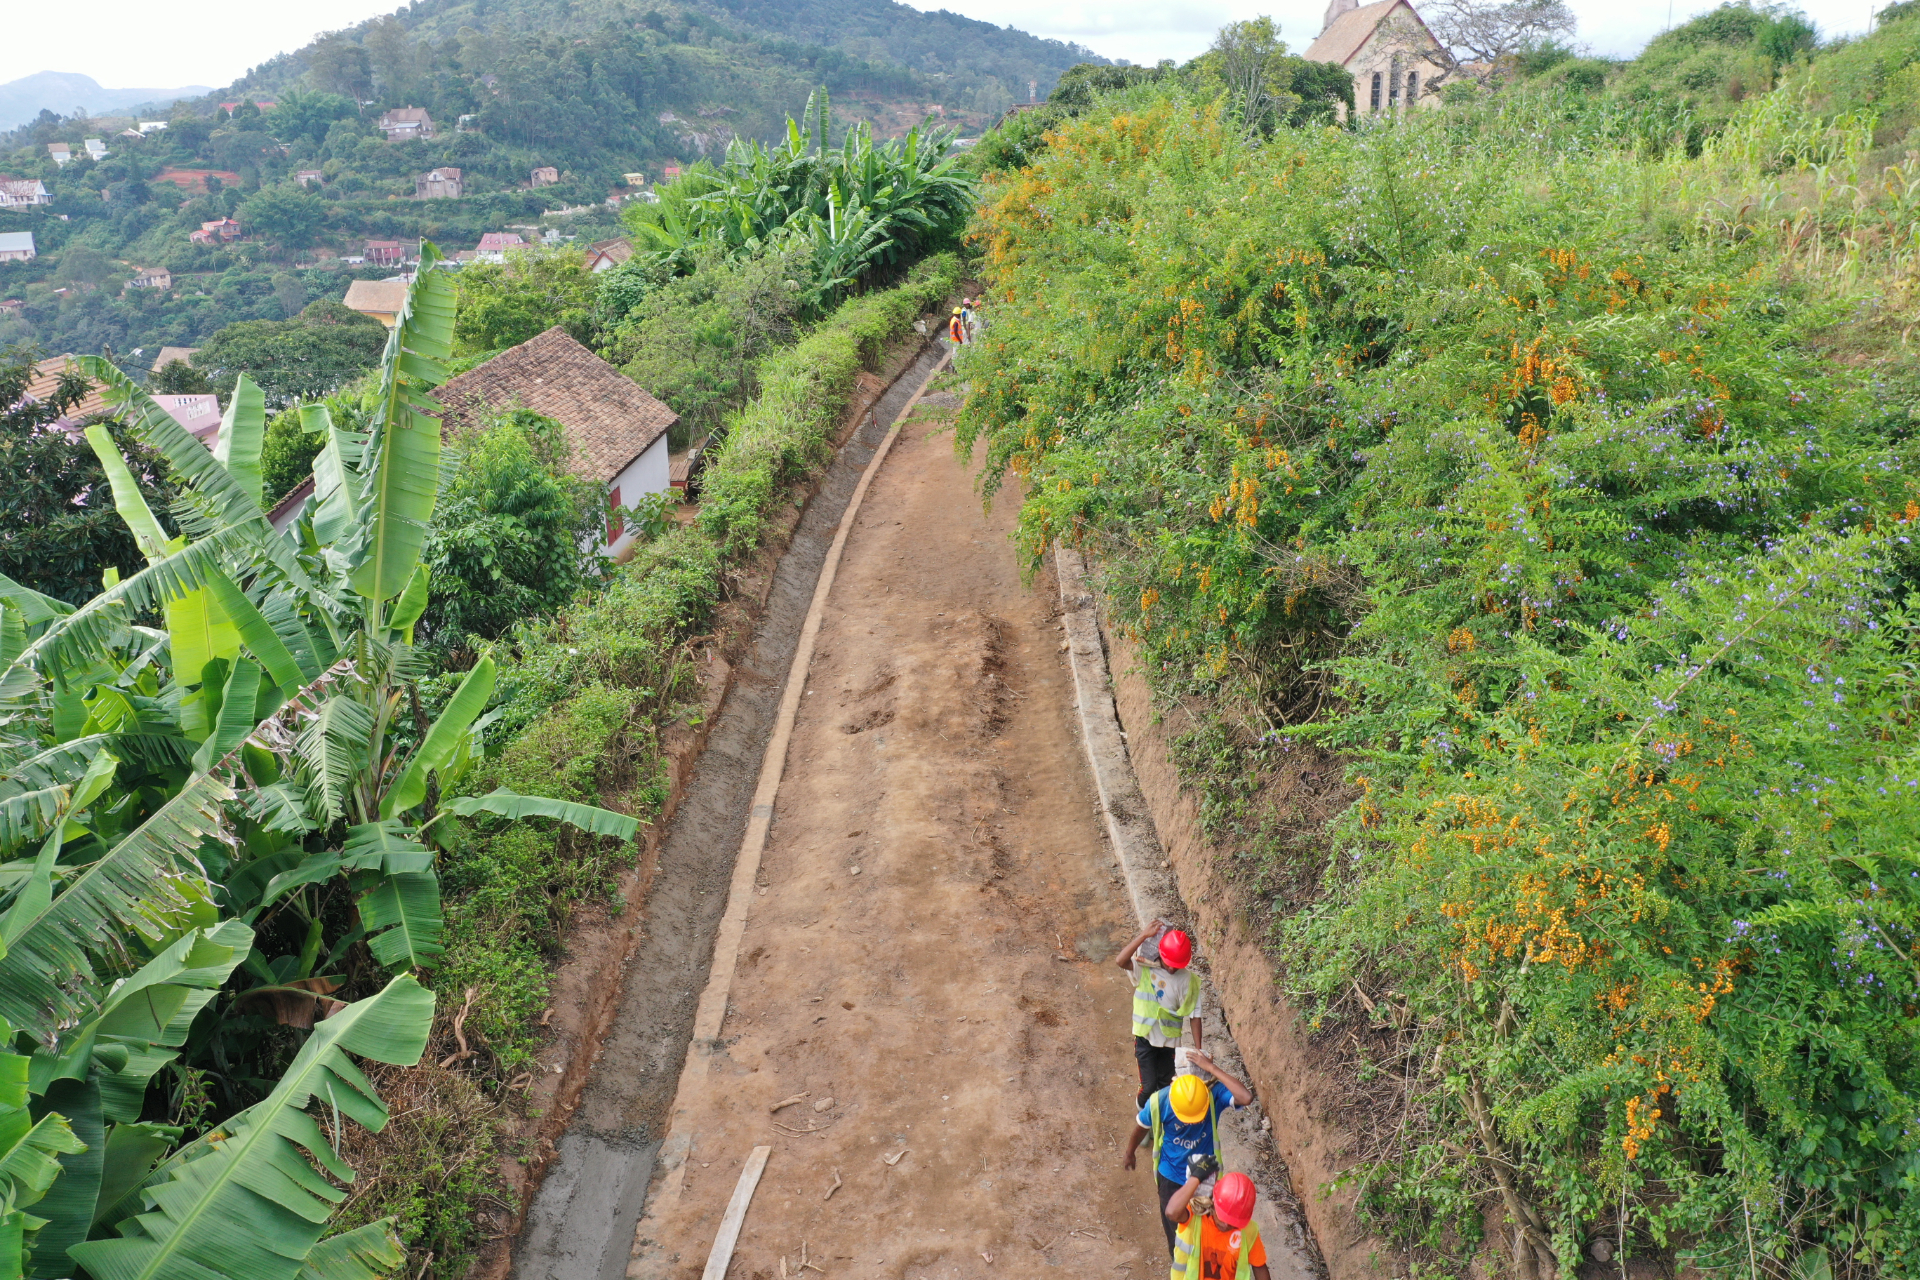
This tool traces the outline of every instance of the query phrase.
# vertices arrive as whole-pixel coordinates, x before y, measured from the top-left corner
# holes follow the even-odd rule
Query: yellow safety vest
[[[1169,1086],[1158,1091],[1149,1098],[1149,1112],[1152,1123],[1151,1131],[1152,1155],[1157,1173],[1163,1136],[1163,1101],[1165,1110],[1171,1110]],[[1218,1103],[1208,1086],[1208,1123],[1213,1155],[1217,1162],[1221,1156],[1217,1133]]]
[[[1186,994],[1178,1009],[1170,1010],[1161,1005],[1154,992],[1151,966],[1141,963],[1139,969],[1132,1005],[1132,1024],[1134,1037],[1146,1039],[1156,1033],[1175,1044],[1182,1038],[1186,1022],[1197,1010],[1201,984],[1190,976]]]
[[[1175,1250],[1168,1280],[1201,1280],[1201,1257],[1200,1242],[1204,1215],[1189,1211],[1188,1222],[1176,1231]],[[1239,1249],[1236,1261],[1235,1280],[1250,1280],[1252,1271],[1249,1259],[1259,1239],[1259,1230],[1255,1222],[1249,1221],[1239,1232]]]

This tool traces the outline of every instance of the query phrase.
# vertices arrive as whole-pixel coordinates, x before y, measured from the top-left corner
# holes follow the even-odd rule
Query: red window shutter
[[[611,545],[617,541],[623,531],[623,522],[617,514],[610,514],[607,526],[607,544]],[[621,492],[620,487],[615,485],[610,492],[610,507],[616,509],[621,506]]]

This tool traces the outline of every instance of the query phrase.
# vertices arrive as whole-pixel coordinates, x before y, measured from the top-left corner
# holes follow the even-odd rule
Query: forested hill
[[[342,32],[331,33],[301,50],[274,58],[235,83],[231,92],[275,91],[302,84],[360,97],[402,88],[424,91],[417,74],[439,62],[511,61],[528,49],[528,38],[584,37],[601,44],[625,32],[654,52],[703,50],[727,72],[799,72],[841,91],[888,98],[916,98],[984,124],[1034,92],[1044,97],[1063,70],[1077,63],[1105,61],[1088,49],[942,11],[924,12],[890,0],[717,0],[703,5],[633,0],[424,0]],[[697,87],[717,95],[715,101],[675,105],[750,111],[748,104],[733,101],[722,81]]]

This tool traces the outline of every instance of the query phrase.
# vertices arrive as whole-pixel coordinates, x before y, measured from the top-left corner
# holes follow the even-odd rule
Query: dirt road
[[[984,516],[933,404],[908,423],[865,500],[839,568],[793,735],[717,1052],[682,1084],[674,1124],[694,1138],[675,1193],[649,1203],[629,1275],[697,1277],[746,1157],[756,1144],[773,1147],[728,1275],[761,1280],[798,1273],[802,1251],[829,1276],[908,1278],[1011,1275],[1059,1265],[1070,1275],[1147,1278],[1166,1266],[1149,1173],[1120,1171],[1134,1085],[1125,978],[1106,961],[1132,928],[1119,872],[1104,842],[1073,720],[1073,694],[1050,590],[1022,586],[1008,541],[1013,501]]]

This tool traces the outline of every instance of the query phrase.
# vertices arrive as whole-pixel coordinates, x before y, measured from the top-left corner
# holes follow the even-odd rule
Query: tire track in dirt
[[[513,1273],[517,1280],[614,1280],[626,1274],[629,1251],[711,966],[714,934],[722,914],[765,745],[814,588],[842,513],[888,427],[942,357],[935,344],[904,372],[874,407],[872,416],[841,449],[804,514],[776,572],[764,612],[660,852],[658,868],[641,918],[642,936],[626,969],[620,1005],[580,1103],[531,1208],[515,1252]]]
[[[1167,1265],[1149,1178],[1118,1167],[1134,1094],[1125,977],[1105,963],[1131,929],[1125,890],[1104,838],[1074,723],[1072,688],[1049,591],[1022,585],[1007,540],[1015,505],[1010,497],[984,518],[946,434],[926,419],[909,422],[866,497],[839,568],[798,715],[719,1042],[688,1071],[674,1106],[676,1132],[691,1134],[678,1194],[647,1209],[629,1276],[697,1277],[742,1164],[755,1144],[774,1147],[727,1274],[757,1280],[793,1273],[803,1252],[829,1275],[922,1278],[1018,1274],[1046,1264],[1074,1274],[1145,1279]]]

